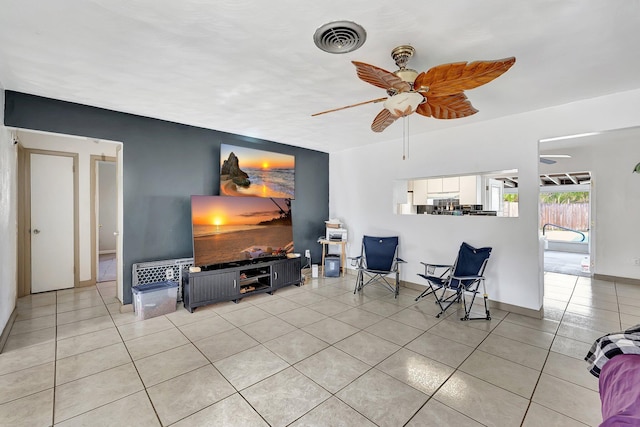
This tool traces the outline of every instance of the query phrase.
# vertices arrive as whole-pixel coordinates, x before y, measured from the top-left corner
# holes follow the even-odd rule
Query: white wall
[[[91,140],[87,138],[28,131],[18,131],[18,136],[21,144],[26,148],[78,153],[79,159],[78,173],[79,181],[79,243],[80,281],[86,281],[91,280],[91,255],[94,250],[91,245],[91,225],[90,186],[91,182],[90,175],[91,170],[90,163],[90,155],[102,155],[110,157],[117,157],[116,148],[119,144],[105,141]]]
[[[542,306],[541,259],[538,232],[538,140],[549,137],[640,125],[640,90],[636,90],[493,120],[410,137],[410,158],[403,162],[401,139],[331,154],[330,159],[330,216],[342,219],[349,231],[348,256],[359,254],[359,241],[363,235],[400,235],[400,256],[408,261],[401,273],[402,280],[419,283],[420,261],[452,263],[462,240],[476,246],[490,246],[494,248],[486,273],[489,299],[536,310]],[[516,218],[465,217],[418,215],[394,215],[392,209],[393,179],[483,172],[518,168],[519,181],[520,216]],[[390,135],[401,135],[401,125],[384,130]],[[413,115],[409,120],[432,120]]]
[[[540,173],[591,171],[592,177],[591,201],[592,205],[592,241],[595,251],[592,255],[594,273],[611,276],[640,279],[640,266],[633,265],[632,258],[640,258],[640,230],[637,217],[640,210],[640,174],[632,173],[633,168],[640,160],[640,128],[631,128],[571,140],[545,143],[539,144],[545,153],[568,154],[573,156],[569,159],[559,159],[554,165],[540,165]]]
[[[17,146],[13,144],[10,132],[4,125],[4,108],[5,98],[3,89],[0,85],[0,116],[1,120],[0,125],[0,237],[0,285],[0,334],[4,329],[15,307],[17,295]]]

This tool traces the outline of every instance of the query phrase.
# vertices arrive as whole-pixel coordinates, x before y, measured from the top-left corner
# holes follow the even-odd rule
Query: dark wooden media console
[[[198,307],[214,303],[226,301],[233,301],[237,303],[242,297],[266,292],[271,294],[280,288],[291,285],[298,285],[302,282],[301,267],[301,258],[258,259],[242,263],[234,263],[216,268],[193,273],[185,271],[183,279],[183,299],[184,307],[191,312]]]

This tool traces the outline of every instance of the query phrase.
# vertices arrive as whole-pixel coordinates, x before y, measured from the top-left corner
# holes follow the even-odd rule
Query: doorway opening
[[[93,206],[92,221],[95,227],[97,263],[96,269],[97,273],[96,283],[115,281],[117,274],[117,259],[116,255],[118,230],[117,221],[117,181],[116,158],[112,157],[91,155],[92,176]]]
[[[58,203],[54,200],[43,206],[33,203],[31,199],[32,187],[32,176],[45,173],[50,167],[46,165],[40,166],[31,159],[33,153],[55,154],[59,157],[73,158],[73,193],[76,205],[73,216],[73,233],[65,233],[73,236],[75,254],[72,259],[75,278],[70,287],[79,287],[95,285],[98,279],[99,252],[97,226],[99,224],[97,206],[97,178],[98,163],[102,162],[106,165],[104,169],[112,168],[110,178],[103,178],[104,182],[110,181],[111,188],[114,194],[113,201],[103,205],[112,207],[111,234],[116,243],[111,245],[107,252],[120,261],[115,266],[112,277],[118,290],[118,299],[122,300],[122,273],[117,265],[121,265],[122,249],[122,237],[119,232],[122,226],[122,143],[91,138],[20,129],[14,129],[18,147],[18,185],[21,196],[18,205],[18,296],[24,296],[39,291],[38,286],[34,287],[32,271],[34,235],[39,238],[46,237],[46,232],[32,224],[34,214],[46,218],[50,215],[46,206],[52,206]],[[51,254],[62,250],[58,244],[42,244],[40,258],[48,259],[47,253]],[[49,193],[55,197],[61,189],[45,188],[37,191],[41,194]],[[62,268],[57,266],[44,268],[45,275]],[[48,227],[47,232],[57,227]],[[66,180],[62,185],[69,186]]]
[[[544,271],[579,276],[591,276],[591,245],[590,233],[591,191],[590,172],[568,172],[564,173],[540,175],[540,192],[539,209],[540,215],[539,230],[544,242]]]

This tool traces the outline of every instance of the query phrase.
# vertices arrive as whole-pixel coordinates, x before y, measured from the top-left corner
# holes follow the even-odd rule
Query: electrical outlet
[[[165,273],[166,277],[166,280],[173,280],[174,276],[174,272],[173,269],[169,268],[170,269],[166,269]]]
[[[310,258],[310,250],[306,249],[308,250],[305,250],[305,256],[306,258]]]
[[[640,258],[636,258],[632,259],[632,261],[633,265],[638,266],[640,266]]]

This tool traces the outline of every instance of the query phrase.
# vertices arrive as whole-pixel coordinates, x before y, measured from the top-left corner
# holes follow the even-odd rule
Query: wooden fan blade
[[[478,112],[471,104],[464,93],[459,93],[453,95],[438,97],[427,97],[425,102],[419,105],[416,112],[424,116],[440,119],[453,119],[465,117],[472,115]]]
[[[399,117],[392,114],[386,109],[383,109],[375,118],[370,128],[375,132],[381,132],[394,122],[394,121],[398,119]]]
[[[384,98],[379,98],[367,101],[354,104],[329,110],[313,114],[310,116],[316,116],[324,114],[329,113],[354,107],[371,103],[377,103],[385,101],[388,97],[382,97]]]
[[[393,89],[398,92],[404,92],[411,89],[411,85],[407,82],[403,81],[400,77],[388,71],[372,65],[355,61],[351,61],[356,67],[358,77],[362,80],[375,86],[386,90]]]
[[[490,61],[477,61],[469,63],[465,62],[443,64],[432,68],[425,72],[419,74],[414,81],[414,88],[427,96],[439,96],[453,95],[471,89],[475,88],[490,82],[504,73],[515,63],[515,57],[512,57],[503,59]]]

